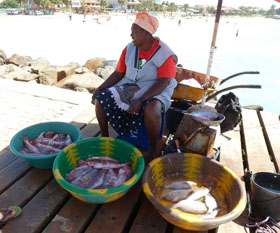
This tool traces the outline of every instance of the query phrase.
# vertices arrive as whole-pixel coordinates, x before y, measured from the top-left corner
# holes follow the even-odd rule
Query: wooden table
[[[24,211],[21,216],[5,225],[0,231],[4,233],[35,233],[39,232],[50,233],[66,232],[71,233],[94,233],[183,233],[192,232],[178,228],[167,222],[162,218],[143,194],[140,180],[123,198],[107,204],[92,204],[84,203],[76,199],[58,185],[53,177],[51,169],[43,170],[33,168],[24,160],[11,153],[7,146],[0,154],[0,207],[4,208],[10,205],[20,205]],[[244,175],[244,165],[248,164],[251,172],[266,171],[274,172],[276,166],[280,160],[279,132],[280,126],[278,115],[244,109],[242,124],[234,130],[225,134],[230,140],[221,136],[221,151],[220,162],[230,168],[240,177]],[[94,107],[86,109],[70,121],[80,128],[84,138],[99,136],[99,127],[95,116]],[[222,225],[218,228],[218,232],[244,232],[244,226],[248,220],[242,216],[234,221]],[[269,155],[273,153],[276,160],[272,163]],[[261,125],[259,119],[264,120],[264,125]],[[269,138],[263,137],[267,133]]]

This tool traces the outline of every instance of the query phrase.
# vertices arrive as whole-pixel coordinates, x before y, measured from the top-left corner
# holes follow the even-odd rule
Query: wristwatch
[[[146,98],[142,97],[138,99],[140,100],[139,101],[143,104],[147,101],[144,99]]]

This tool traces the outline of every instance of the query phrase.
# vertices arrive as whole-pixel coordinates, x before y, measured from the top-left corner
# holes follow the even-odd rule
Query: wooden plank
[[[67,233],[71,232],[72,233],[78,233],[83,232],[92,217],[97,210],[98,205],[94,204],[91,204],[79,201],[79,200],[73,197],[71,197],[69,201],[65,204],[61,210],[52,220],[43,231],[43,233],[59,233],[57,232],[63,233],[63,232]]]
[[[173,233],[206,233],[209,231],[195,231],[185,230],[181,228],[175,227],[174,228],[172,232]]]
[[[238,126],[235,130],[229,131],[223,134],[227,137],[220,135],[219,138],[221,144],[220,159],[220,163],[228,167],[229,168],[238,175],[239,179],[240,178],[244,175],[243,168],[242,153],[242,149],[240,143],[240,132]]]
[[[168,224],[160,215],[151,204],[146,197],[145,197],[141,206],[140,210],[139,210],[135,220],[129,232],[132,233],[165,233]]]
[[[46,170],[42,169],[36,169],[34,168],[24,176],[20,179],[8,189],[0,195],[0,206],[6,206],[15,205],[24,206],[26,202],[28,202],[43,186],[51,180],[53,175],[51,169]]]
[[[95,217],[87,229],[85,233],[108,233],[106,232],[114,233],[118,233],[127,232],[126,226],[129,225],[130,217],[132,214],[140,194],[141,190],[141,182],[138,182],[126,195],[119,199],[115,201],[109,203],[103,204]]]
[[[73,119],[71,123],[75,125],[81,129],[87,125],[96,118],[95,109],[93,105],[90,107],[86,108],[83,112]]]
[[[9,224],[5,225],[2,230],[3,232],[18,233],[36,233],[42,231],[47,223],[51,220],[56,213],[70,196],[70,194],[59,186],[55,180],[52,180],[49,184],[44,187],[29,203],[24,206],[22,214],[14,221],[9,222]]]
[[[25,174],[31,169],[32,169],[31,165],[28,162],[21,158],[19,158],[14,161],[14,162],[10,164],[0,171],[0,181],[1,179],[0,186],[0,193],[1,193],[7,188],[15,182],[21,177]]]
[[[0,154],[0,170],[4,168],[15,160],[19,158],[19,157],[12,153],[9,149],[9,147],[6,147]]]
[[[280,137],[280,122],[279,117],[278,115],[274,113],[264,112],[260,112],[262,118],[265,126],[266,131],[268,135],[268,136],[274,155],[279,168],[280,166],[280,145],[279,141]]]
[[[274,168],[273,164],[270,160],[270,156],[269,156],[263,135],[262,131],[256,111],[252,110],[247,110],[248,114],[243,114],[243,120],[247,150],[249,166],[250,170],[254,173],[262,171],[273,172]],[[253,112],[254,114],[251,113]]]
[[[100,130],[97,119],[93,119],[95,120],[91,121],[89,125],[82,130],[83,139],[86,138],[92,137],[96,137],[96,136],[100,131]]]

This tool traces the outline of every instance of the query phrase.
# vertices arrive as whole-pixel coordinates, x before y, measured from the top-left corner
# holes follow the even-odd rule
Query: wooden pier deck
[[[0,229],[0,233],[34,233],[43,232],[58,233],[62,232],[69,233],[127,233],[187,233],[192,232],[178,228],[167,222],[160,216],[142,192],[141,181],[136,184],[125,196],[116,201],[105,204],[92,204],[84,203],[74,198],[57,184],[53,177],[51,169],[42,170],[31,167],[27,162],[11,153],[9,149],[9,141],[16,132],[29,125],[45,121],[59,120],[73,123],[80,128],[84,138],[99,136],[99,127],[95,115],[94,108],[90,103],[91,95],[87,93],[79,93],[52,87],[35,84],[30,84],[0,79],[0,104],[1,108],[0,123],[1,136],[0,145],[0,209],[12,205],[22,206],[23,214]],[[244,174],[244,169],[248,169],[254,173],[261,171],[278,172],[280,159],[280,146],[279,142],[280,122],[276,114],[247,109],[243,109],[243,119],[240,125],[234,130],[226,133],[227,138],[220,136],[221,144],[220,162],[230,168],[241,178]],[[216,230],[220,233],[236,233],[245,232],[244,227],[247,221],[246,217],[242,216],[236,220],[222,225]]]

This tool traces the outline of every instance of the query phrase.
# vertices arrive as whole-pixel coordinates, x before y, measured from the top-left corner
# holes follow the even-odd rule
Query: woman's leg
[[[157,149],[156,150],[157,141],[160,131],[162,120],[161,114],[162,108],[162,103],[158,100],[155,99],[145,106],[144,113],[144,119],[147,132],[150,144],[150,153],[151,159],[152,159],[158,156]]]
[[[95,110],[97,118],[100,128],[101,132],[101,136],[105,137],[109,137],[108,126],[108,121],[106,117],[105,113],[101,105],[97,99],[95,99]]]

